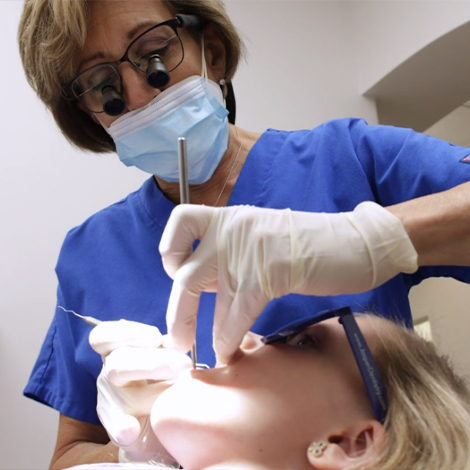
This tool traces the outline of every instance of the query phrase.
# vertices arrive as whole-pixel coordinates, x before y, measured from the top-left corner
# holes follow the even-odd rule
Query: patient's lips
[[[196,365],[196,369],[190,369],[190,376],[195,378],[199,377],[200,373],[203,373],[208,371],[212,369],[208,366],[209,365],[197,363]]]

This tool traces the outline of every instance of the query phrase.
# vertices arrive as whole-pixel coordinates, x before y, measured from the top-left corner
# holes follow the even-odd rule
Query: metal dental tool
[[[57,306],[65,312],[71,313],[80,318],[87,323],[93,326],[97,326],[101,321],[90,316],[83,316],[71,310],[68,310],[61,306]]]
[[[189,189],[188,177],[187,162],[187,154],[186,139],[183,137],[179,137],[178,140],[179,171],[180,189],[180,204],[190,204]],[[196,369],[197,361],[196,339],[195,338],[191,351],[191,358],[193,366],[193,369]]]
[[[72,310],[68,310],[61,306],[56,306],[64,311],[64,312],[71,313],[81,319],[88,324],[95,326],[102,322],[102,321],[90,316],[84,316],[77,313]],[[193,369],[211,369],[207,364],[196,363],[196,343],[194,343],[193,348],[191,353],[192,357]]]

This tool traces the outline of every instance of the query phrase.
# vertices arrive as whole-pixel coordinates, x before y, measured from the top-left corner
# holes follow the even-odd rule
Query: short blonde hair
[[[78,108],[77,103],[64,100],[61,95],[61,90],[78,72],[75,57],[84,46],[87,35],[87,27],[89,12],[89,2],[95,0],[25,0],[22,16],[20,22],[18,34],[20,53],[27,79],[40,98],[51,111],[56,122],[63,133],[72,144],[82,149],[97,152],[106,152],[115,151],[114,143],[103,127],[95,123],[87,113]],[[225,81],[230,82],[235,74],[243,49],[243,43],[236,29],[229,18],[222,0],[153,0],[161,3],[174,15],[178,13],[197,14],[207,22],[215,24],[219,30],[226,49],[226,62]]]
[[[385,320],[379,320],[387,323],[386,328],[378,328],[377,334],[379,339],[373,349],[373,354],[384,380],[389,399],[389,411],[384,425],[387,433],[386,443],[381,454],[370,468],[376,470],[464,470],[469,468],[470,456],[470,392],[465,382],[454,373],[447,359],[439,354],[433,344],[425,341],[413,331]]]

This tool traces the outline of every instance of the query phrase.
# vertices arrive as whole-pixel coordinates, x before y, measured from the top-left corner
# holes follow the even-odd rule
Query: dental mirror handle
[[[178,140],[179,173],[180,189],[180,204],[190,204],[189,191],[188,173],[187,164],[187,154],[186,139],[183,137],[179,137]],[[197,357],[196,342],[195,338],[191,351],[191,358],[193,366],[193,369],[196,369]]]
[[[183,137],[178,137],[178,146],[179,168],[179,179],[180,183],[179,187],[180,191],[180,204],[190,204],[189,191],[188,175],[187,164],[187,154],[186,139]]]

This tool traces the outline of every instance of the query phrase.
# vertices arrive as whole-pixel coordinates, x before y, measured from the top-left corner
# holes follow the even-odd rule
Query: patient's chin
[[[245,434],[246,423],[245,402],[241,397],[240,391],[227,387],[214,385],[193,379],[188,375],[178,379],[174,385],[160,395],[153,405],[151,413],[151,425],[156,436],[163,445],[184,468],[203,468],[211,465],[224,458],[224,452],[233,447],[234,434]]]
[[[157,436],[163,442],[167,436],[177,437],[177,434],[187,434],[192,432],[196,432],[201,429],[206,429],[208,424],[210,412],[210,408],[205,398],[207,395],[206,389],[207,385],[191,378],[190,375],[184,375],[179,378],[173,386],[166,390],[158,397],[153,406],[151,412],[151,424],[154,431]]]
[[[171,394],[169,389],[156,400],[151,412],[151,425],[157,438],[166,449],[179,463],[184,468],[192,469],[197,468],[204,468],[212,465],[215,459],[220,457],[219,453],[222,446],[213,437],[217,434],[209,423],[206,423],[202,420],[196,420],[190,416],[186,420],[184,409],[188,404],[178,407],[176,401],[176,397]]]

